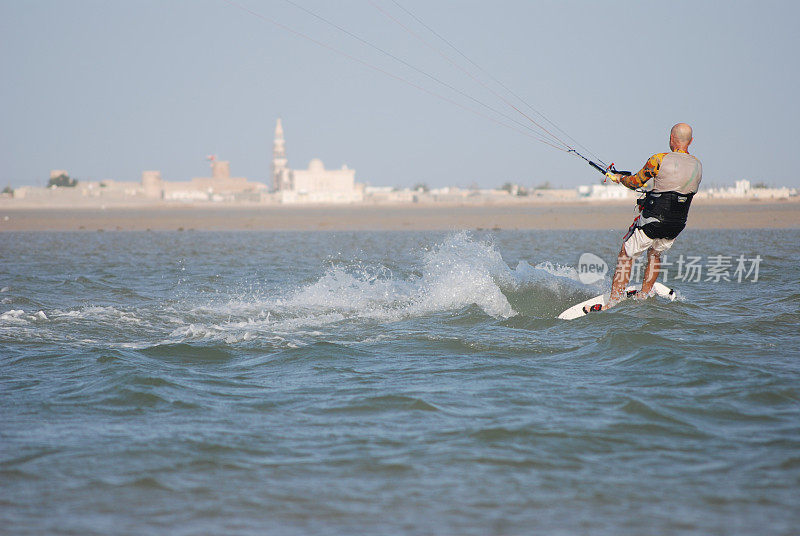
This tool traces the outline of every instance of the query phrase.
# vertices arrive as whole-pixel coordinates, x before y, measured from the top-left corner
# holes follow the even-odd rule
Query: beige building
[[[262,191],[266,190],[266,186],[260,183],[248,181],[246,177],[230,177],[230,161],[221,161],[209,156],[211,163],[212,177],[196,177],[188,181],[163,181],[159,171],[145,171],[142,175],[142,185],[147,197],[183,201],[260,201]]]
[[[47,205],[77,205],[101,203],[129,204],[148,203],[161,200],[172,201],[231,202],[260,202],[268,186],[258,182],[252,182],[243,177],[230,177],[230,162],[212,159],[212,177],[199,177],[186,181],[166,181],[162,179],[161,172],[153,170],[142,172],[141,182],[108,180],[96,181],[79,181],[74,187],[21,187],[14,190],[14,198],[31,203]],[[50,176],[55,179],[61,175],[68,175],[65,170],[52,170]]]
[[[75,186],[51,186],[47,187],[23,186],[15,189],[13,198],[34,204],[60,206],[75,206],[91,204],[98,200],[102,202],[136,202],[145,200],[144,190],[139,182],[127,181],[119,181],[108,179],[100,181],[87,181],[79,180]],[[59,169],[50,171],[50,178],[55,179],[62,175],[69,176],[66,170]]]
[[[345,165],[335,170],[326,170],[321,160],[315,158],[310,163],[308,169],[291,170],[288,166],[283,128],[280,118],[276,124],[272,166],[273,187],[276,193],[277,199],[282,203],[350,203],[364,201],[364,189],[363,185],[355,183],[355,170],[349,168]]]

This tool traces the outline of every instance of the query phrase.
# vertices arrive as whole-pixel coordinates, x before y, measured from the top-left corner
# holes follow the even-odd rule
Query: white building
[[[584,185],[578,187],[577,191],[579,197],[586,198],[593,200],[622,200],[634,198],[637,194],[633,191],[620,184],[614,183],[610,181],[602,184]]]
[[[363,185],[355,183],[355,170],[349,168],[345,165],[336,170],[326,170],[321,160],[315,158],[310,163],[308,169],[302,170],[289,170],[285,146],[284,134],[281,121],[279,118],[276,124],[272,166],[273,187],[280,203],[350,203],[364,201],[364,190]]]
[[[701,190],[698,194],[698,198],[737,198],[760,199],[779,199],[793,197],[797,195],[797,190],[793,188],[782,187],[778,188],[752,187],[750,181],[746,180],[738,180],[733,187],[711,188]]]

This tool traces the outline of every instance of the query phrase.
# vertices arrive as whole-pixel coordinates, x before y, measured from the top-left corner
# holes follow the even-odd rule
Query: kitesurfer
[[[633,260],[647,250],[647,265],[640,293],[645,297],[649,294],[660,272],[660,255],[673,245],[675,239],[684,228],[692,198],[697,191],[702,178],[702,166],[699,160],[687,152],[693,139],[691,126],[685,123],[678,123],[672,127],[669,140],[670,153],[653,154],[638,173],[628,176],[612,173],[607,174],[610,179],[631,189],[643,188],[652,179],[652,186],[643,198],[637,201],[640,212],[624,237],[622,247],[619,253],[609,301],[602,309],[610,308],[622,299],[631,274]],[[601,308],[593,307],[595,311]]]

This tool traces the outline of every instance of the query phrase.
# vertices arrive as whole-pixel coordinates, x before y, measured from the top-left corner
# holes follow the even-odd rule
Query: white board
[[[588,308],[597,304],[606,305],[611,293],[607,293],[595,297],[575,305],[561,313],[557,318],[562,319],[569,320],[585,316],[584,307]],[[653,287],[654,294],[672,301],[676,298],[676,292],[660,282],[656,282]],[[626,294],[639,290],[633,286],[628,286],[625,291]]]

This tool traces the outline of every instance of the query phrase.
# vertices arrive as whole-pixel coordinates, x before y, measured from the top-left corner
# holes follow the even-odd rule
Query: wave
[[[586,288],[579,283],[574,268],[557,266],[547,262],[533,266],[521,260],[514,270],[508,266],[494,245],[489,242],[475,240],[466,232],[460,232],[446,238],[444,242],[422,253],[419,268],[409,271],[405,277],[383,266],[333,266],[318,280],[297,290],[287,298],[276,302],[276,313],[300,315],[333,315],[337,318],[363,318],[379,320],[396,320],[458,310],[474,305],[479,307],[485,314],[498,319],[510,318],[521,313],[519,309],[531,310],[530,301],[549,302],[553,295],[572,297],[579,288]]]
[[[176,327],[170,335],[173,340],[221,340],[227,343],[239,343],[254,340],[273,343],[276,347],[289,348],[298,346],[298,339],[322,334],[315,330],[356,323],[362,327],[442,314],[459,321],[478,321],[487,317],[502,320],[522,315],[538,318],[553,318],[579,297],[585,299],[600,292],[605,281],[589,286],[579,283],[576,269],[545,262],[533,265],[521,260],[513,269],[506,263],[493,242],[474,239],[466,230],[446,237],[443,242],[417,252],[417,262],[403,268],[385,263],[368,263],[358,260],[332,260],[322,275],[310,282],[288,289],[276,296],[245,295],[229,301],[198,304],[192,310],[192,322]]]
[[[575,269],[544,262],[533,265],[521,260],[513,269],[505,262],[496,246],[489,240],[478,240],[464,231],[448,235],[441,243],[412,252],[416,261],[402,264],[344,259],[331,260],[321,276],[302,284],[265,291],[246,288],[238,297],[228,289],[221,289],[210,300],[205,292],[177,300],[148,301],[134,308],[108,305],[88,305],[72,309],[31,312],[13,309],[0,315],[0,328],[48,320],[56,326],[92,325],[92,329],[117,330],[129,336],[118,338],[126,346],[152,346],[154,337],[164,344],[192,341],[210,341],[230,344],[257,341],[277,349],[303,346],[322,329],[329,330],[334,326],[355,323],[362,327],[442,314],[456,322],[479,321],[488,317],[502,321],[517,316],[552,319],[574,301],[599,293],[606,280],[589,287],[580,283]],[[137,345],[137,331],[150,334],[149,342]]]
[[[459,323],[479,322],[490,318],[503,320],[519,316],[552,319],[579,297],[584,299],[601,292],[599,284],[591,286],[580,284],[576,269],[545,262],[533,265],[521,260],[513,269],[506,263],[495,245],[489,240],[477,240],[465,231],[447,236],[441,243],[411,253],[416,260],[401,266],[390,261],[372,263],[357,259],[331,259],[321,275],[303,284],[264,291],[252,283],[232,298],[219,294],[208,302],[193,298],[184,303],[169,304],[160,312],[168,329],[165,344],[177,342],[243,344],[278,350],[304,347],[320,340],[330,340],[331,330],[336,330],[337,341],[344,332],[358,331],[355,339],[364,340],[365,332],[383,332],[388,324],[411,319],[438,315],[445,321]]]

